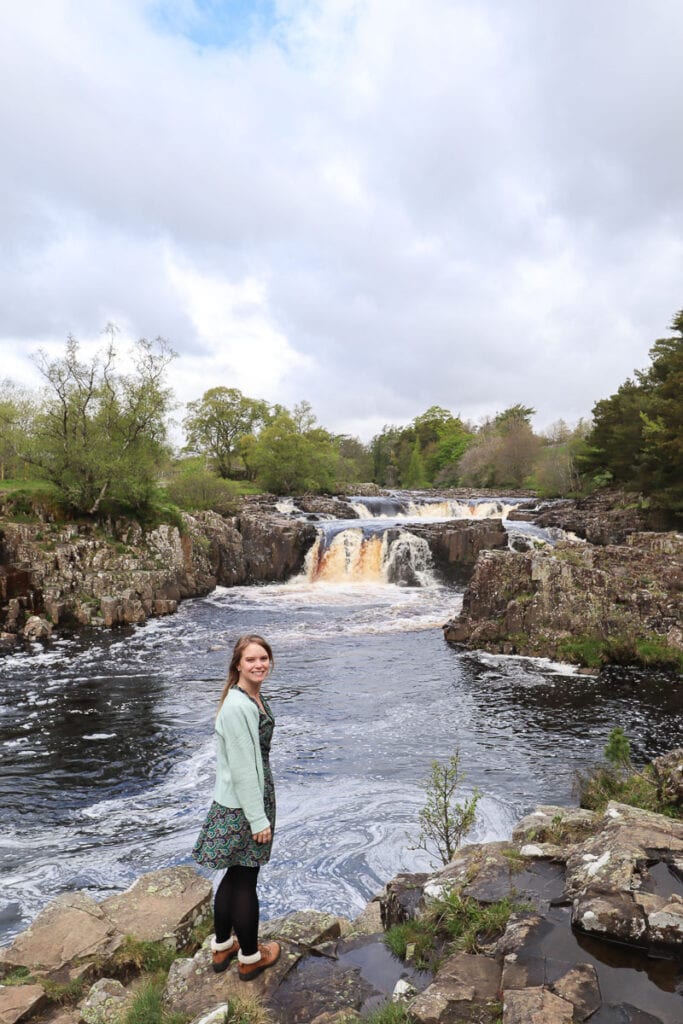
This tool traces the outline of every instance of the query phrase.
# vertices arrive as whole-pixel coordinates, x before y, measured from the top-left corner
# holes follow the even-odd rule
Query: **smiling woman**
[[[261,694],[261,686],[274,662],[270,645],[261,636],[250,634],[240,638],[234,647],[227,679],[216,716],[217,766],[214,800],[193,851],[193,857],[199,863],[212,868],[227,869],[217,889],[214,902],[215,935],[212,940],[213,968],[217,973],[225,970],[233,957],[238,956],[238,976],[246,982],[277,961],[281,950],[277,942],[258,943],[259,905],[256,888],[260,866],[269,860],[275,823],[275,792],[268,759],[275,720],[270,708]]]

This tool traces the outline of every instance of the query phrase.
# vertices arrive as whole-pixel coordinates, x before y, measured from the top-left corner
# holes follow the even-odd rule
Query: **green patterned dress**
[[[253,839],[250,826],[241,808],[227,808],[213,801],[192,852],[192,858],[200,864],[215,869],[225,869],[234,865],[250,867],[259,867],[270,860],[272,840],[267,843],[258,843]],[[274,783],[269,762],[269,755],[275,721],[270,707],[265,698],[261,697],[265,713],[259,709],[259,740],[264,772],[264,808],[274,834],[276,810]]]

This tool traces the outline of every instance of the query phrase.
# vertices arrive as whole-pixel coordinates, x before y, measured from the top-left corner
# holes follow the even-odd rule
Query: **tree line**
[[[69,336],[63,355],[52,359],[40,351],[34,359],[44,382],[39,393],[30,393],[7,379],[0,384],[0,477],[46,482],[69,515],[127,513],[141,517],[165,507],[230,509],[238,492],[264,490],[280,494],[347,491],[360,482],[373,481],[383,487],[412,489],[460,487],[511,489],[531,488],[544,496],[575,494],[609,483],[641,491],[666,508],[683,509],[683,310],[671,323],[676,335],[656,341],[650,352],[651,364],[594,407],[592,421],[569,426],[560,419],[545,433],[536,433],[530,422],[536,410],[518,402],[476,425],[436,404],[404,426],[387,425],[368,443],[321,427],[309,402],[301,401],[291,409],[243,394],[238,388],[214,386],[185,407],[182,419],[186,445],[174,452],[169,440],[170,418],[177,408],[166,374],[175,354],[163,339],[137,341],[129,371],[120,369],[114,328],[107,328],[104,349],[89,360],[82,358],[77,340]]]

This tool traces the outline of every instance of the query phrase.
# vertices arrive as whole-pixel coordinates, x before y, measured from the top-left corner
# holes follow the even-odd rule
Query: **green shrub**
[[[206,510],[212,510],[225,515],[233,515],[237,510],[240,487],[233,481],[224,479],[205,469],[203,465],[196,460],[192,459],[180,464],[166,484],[166,491],[171,502],[187,512]]]
[[[507,897],[495,903],[489,904],[480,904],[477,900],[463,896],[454,890],[431,904],[429,914],[437,932],[450,940],[451,948],[471,953],[478,953],[484,945],[491,943],[504,932],[509,918],[513,911],[523,909],[523,905],[514,903]]]
[[[652,765],[646,765],[642,771],[636,770],[631,761],[629,740],[620,727],[615,727],[610,733],[604,752],[607,763],[596,765],[585,773],[577,772],[575,782],[579,797],[580,806],[595,811],[602,812],[611,800],[676,818],[683,816],[681,808],[664,802],[659,797],[656,777]]]

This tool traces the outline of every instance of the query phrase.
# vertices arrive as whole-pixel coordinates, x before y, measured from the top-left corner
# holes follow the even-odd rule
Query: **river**
[[[679,690],[660,677],[635,674],[598,679],[543,661],[460,652],[444,643],[440,627],[461,601],[461,591],[434,578],[422,542],[403,541],[403,554],[382,549],[382,528],[410,524],[407,509],[393,508],[383,523],[372,507],[365,522],[321,523],[321,539],[305,574],[285,584],[215,590],[209,597],[185,602],[177,614],[128,631],[99,631],[64,637],[4,659],[0,695],[0,884],[0,944],[28,925],[42,907],[61,892],[82,888],[99,898],[129,885],[141,872],[186,862],[211,797],[213,778],[212,721],[233,641],[244,632],[262,632],[273,644],[277,665],[266,685],[277,720],[272,761],[277,783],[278,817],[273,859],[263,873],[260,891],[264,917],[311,906],[353,916],[397,871],[427,869],[431,858],[415,848],[425,777],[434,758],[444,759],[459,745],[467,790],[476,785],[483,794],[472,841],[508,838],[513,822],[539,802],[573,803],[574,775],[598,759],[612,726],[621,725],[631,739],[635,760],[644,760],[683,742]],[[480,516],[496,509],[475,508],[471,513]]]

